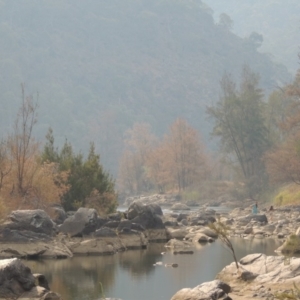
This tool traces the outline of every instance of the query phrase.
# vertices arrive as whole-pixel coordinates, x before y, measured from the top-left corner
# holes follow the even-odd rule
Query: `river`
[[[219,240],[211,244],[199,245],[195,248],[194,254],[186,255],[174,255],[171,251],[167,251],[163,244],[153,244],[144,250],[132,250],[110,256],[78,257],[60,260],[24,261],[26,265],[30,267],[33,273],[41,273],[45,275],[52,290],[61,294],[64,300],[94,300],[99,299],[103,296],[113,298],[119,298],[123,300],[169,300],[180,289],[186,287],[194,287],[203,282],[213,280],[218,272],[225,266],[233,261],[231,253],[222,245]],[[275,255],[274,250],[280,246],[282,242],[271,239],[257,239],[247,240],[236,238],[232,240],[238,259],[250,253],[264,253],[268,255]],[[179,264],[177,268],[167,267],[160,265],[154,266],[158,261],[164,264],[175,263]]]

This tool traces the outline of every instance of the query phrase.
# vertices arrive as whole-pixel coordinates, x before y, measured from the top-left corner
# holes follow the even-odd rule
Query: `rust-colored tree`
[[[123,190],[127,190],[130,194],[150,190],[150,183],[149,178],[147,178],[146,162],[147,162],[149,154],[151,153],[152,149],[156,142],[156,137],[151,133],[151,129],[149,124],[143,123],[136,123],[132,128],[126,132],[125,139],[125,149],[121,158],[120,162],[120,166],[118,180],[119,184]]]
[[[300,72],[298,72],[293,83],[284,88],[284,98],[290,97],[288,98],[289,105],[285,115],[281,122],[277,125],[281,131],[284,138],[277,146],[266,154],[265,157],[266,164],[269,176],[272,181],[278,183],[288,183],[292,182],[300,185],[300,103],[299,99],[300,95]]]
[[[161,193],[165,192],[166,188],[171,184],[171,181],[169,175],[170,171],[169,173],[167,166],[167,160],[168,150],[163,142],[160,142],[156,147],[152,149],[152,150],[147,157],[146,166],[147,174],[146,174],[149,181],[151,181],[156,190]]]
[[[266,154],[265,158],[267,170],[270,178],[273,183],[288,183],[292,182],[300,185],[300,131],[298,134],[288,138],[281,144],[271,151]]]
[[[168,177],[172,183],[174,187],[180,191],[199,182],[204,179],[208,170],[206,162],[207,161],[203,145],[200,141],[199,133],[194,129],[183,119],[178,119],[170,126],[169,134],[165,136],[163,143],[166,150],[164,150],[166,167],[168,173]]]
[[[0,144],[0,207],[1,211],[6,213],[10,210],[19,209],[31,209],[42,208],[47,210],[50,204],[56,203],[60,203],[60,197],[69,187],[63,183],[66,176],[63,172],[59,172],[57,166],[53,163],[43,163],[40,158],[39,143],[33,138],[33,128],[37,121],[37,105],[32,96],[25,96],[25,86],[21,84],[22,98],[22,102],[14,125],[12,134],[10,134],[6,140],[2,140]]]

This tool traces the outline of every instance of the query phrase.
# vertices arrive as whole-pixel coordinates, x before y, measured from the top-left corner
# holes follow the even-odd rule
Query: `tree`
[[[12,169],[12,162],[9,155],[9,151],[7,143],[7,141],[3,140],[0,143],[0,192],[3,186],[5,177],[7,177],[11,171]]]
[[[273,183],[288,183],[292,182],[296,184],[300,185],[300,132],[296,135],[291,136],[282,143],[275,148],[268,152],[265,156],[266,165],[268,173],[270,178]]]
[[[7,139],[0,142],[0,205],[2,210],[6,211],[10,209],[31,209],[42,208],[47,210],[50,204],[59,202],[61,194],[66,191],[67,187],[62,183],[58,185],[59,180],[58,176],[58,171],[55,164],[43,162],[39,159],[39,144],[33,139],[33,128],[36,123],[37,109],[37,105],[32,96],[25,96],[25,87],[21,84],[22,96],[22,103],[14,125],[12,134],[9,135]]]
[[[25,88],[24,84],[21,85],[22,97],[22,104],[15,122],[14,127],[13,134],[9,138],[9,146],[13,161],[17,171],[17,190],[20,195],[24,196],[30,186],[34,170],[29,174],[29,167],[28,161],[32,159],[37,152],[38,148],[38,143],[34,139],[32,135],[33,129],[37,121],[37,110],[38,104],[34,100],[32,96],[25,96]],[[24,180],[27,179],[27,182]]]
[[[51,127],[50,127],[46,135],[46,143],[45,143],[43,152],[41,157],[42,161],[47,162],[45,161],[54,162],[58,162],[59,158],[57,149],[55,149],[54,144],[54,140],[53,131]]]
[[[117,206],[117,195],[114,188],[114,181],[108,173],[104,171],[102,166],[100,163],[100,156],[95,153],[95,148],[94,143],[91,142],[88,156],[85,160],[81,153],[74,153],[72,145],[66,140],[61,150],[55,149],[53,133],[50,129],[46,137],[47,141],[45,144],[43,153],[41,154],[41,158],[44,163],[54,163],[61,174],[67,174],[64,180],[58,180],[57,183],[58,186],[64,185],[68,187],[61,196],[61,203],[66,210],[73,210],[79,207],[92,207],[98,210],[99,213],[109,213],[114,211]]]
[[[133,127],[126,132],[124,144],[125,144],[125,149],[122,156],[120,161],[119,178],[119,182],[123,189],[127,190],[131,193],[136,193],[149,190],[151,187],[151,182],[147,176],[147,161],[150,154],[154,146],[157,142],[156,137],[151,133],[151,129],[149,124],[143,123],[136,123]]]
[[[233,21],[230,16],[225,13],[221,13],[223,14],[220,14],[219,19],[219,26],[220,26],[228,31],[230,31],[232,29],[233,25]]]
[[[215,124],[212,135],[220,138],[221,150],[234,165],[238,165],[244,177],[250,197],[254,197],[256,193],[260,191],[264,184],[265,171],[263,161],[263,156],[270,144],[268,131],[264,121],[264,106],[262,92],[258,87],[258,76],[255,74],[246,66],[242,72],[241,81],[239,90],[237,90],[236,85],[228,74],[224,75],[221,81],[221,87],[222,93],[220,98],[216,105],[208,108],[207,111],[208,115],[213,118]]]
[[[256,32],[252,32],[249,36],[248,39],[251,44],[255,47],[255,49],[259,48],[262,44],[264,39],[263,40],[263,35]]]
[[[165,148],[164,155],[165,153],[165,161],[167,172],[167,176],[172,183],[179,191],[184,190],[188,187],[191,186],[205,178],[205,173],[207,172],[206,157],[204,151],[203,146],[200,142],[199,136],[196,130],[189,126],[185,120],[181,119],[177,119],[170,127],[169,134],[165,136],[163,143]]]
[[[123,154],[120,164],[119,182],[121,183],[121,187],[130,193],[134,193],[156,189],[160,192],[164,192],[167,187],[180,190],[180,191],[190,187],[204,178],[208,170],[206,162],[206,157],[202,143],[196,130],[189,126],[185,120],[181,119],[177,119],[171,126],[169,132],[162,141],[158,142],[154,135],[150,131],[149,125],[145,124],[136,124],[129,133],[129,138],[125,141],[126,149]]]
[[[233,256],[237,271],[239,271],[239,266],[235,251],[235,250],[230,240],[229,235],[229,230],[230,230],[229,226],[224,223],[218,218],[217,222],[213,223],[209,223],[209,228],[213,230],[218,236],[218,237],[225,246],[231,251],[232,255]]]
[[[160,142],[156,147],[152,149],[147,158],[146,165],[147,175],[146,173],[148,180],[149,180],[153,183],[154,187],[161,193],[165,192],[167,186],[171,184],[171,179],[170,181],[169,173],[170,173],[167,167],[167,163],[166,162],[168,154],[168,150],[163,142]]]
[[[282,138],[278,142],[275,148],[271,149],[265,156],[265,159],[268,173],[272,181],[278,183],[288,183],[292,182],[296,184],[300,184],[300,103],[299,99],[300,93],[300,72],[298,72],[293,83],[285,87],[282,94],[282,100],[285,104],[286,108],[282,110],[283,115],[277,129],[281,134]]]

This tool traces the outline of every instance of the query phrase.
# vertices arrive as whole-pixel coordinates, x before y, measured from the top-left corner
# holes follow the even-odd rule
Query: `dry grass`
[[[300,185],[294,184],[288,184],[280,189],[280,190],[277,194],[274,199],[274,204],[277,206],[291,205],[296,204],[300,204]]]

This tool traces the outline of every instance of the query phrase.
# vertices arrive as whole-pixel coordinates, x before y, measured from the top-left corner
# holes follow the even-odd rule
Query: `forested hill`
[[[294,72],[299,68],[298,60],[300,33],[300,2],[297,0],[288,0],[284,1],[276,0],[253,0],[249,1],[233,0],[206,0],[205,2],[210,5],[214,12],[215,19],[218,20],[220,14],[225,13],[230,16],[233,21],[233,32],[243,37],[249,36],[253,32],[263,35],[263,42],[259,50],[262,52],[269,52],[276,60],[285,64],[288,68]]]
[[[28,93],[39,92],[39,116],[36,133],[40,138],[44,137],[49,126],[53,128],[56,143],[61,144],[66,138],[79,149],[86,151],[89,141],[93,140],[101,154],[101,159],[105,166],[115,173],[125,131],[135,122],[149,122],[156,134],[162,134],[175,118],[182,117],[207,136],[210,129],[205,113],[205,106],[218,98],[219,81],[225,70],[237,76],[241,72],[242,64],[247,64],[256,72],[260,73],[262,86],[269,91],[290,81],[290,76],[285,67],[270,60],[269,56],[257,52],[256,44],[233,34],[226,22],[215,24],[211,9],[198,0],[103,0],[99,1],[91,0],[25,0],[21,1],[1,0],[0,5],[0,106],[0,124],[3,135],[8,131],[15,117],[21,94],[20,83],[25,82]]]

